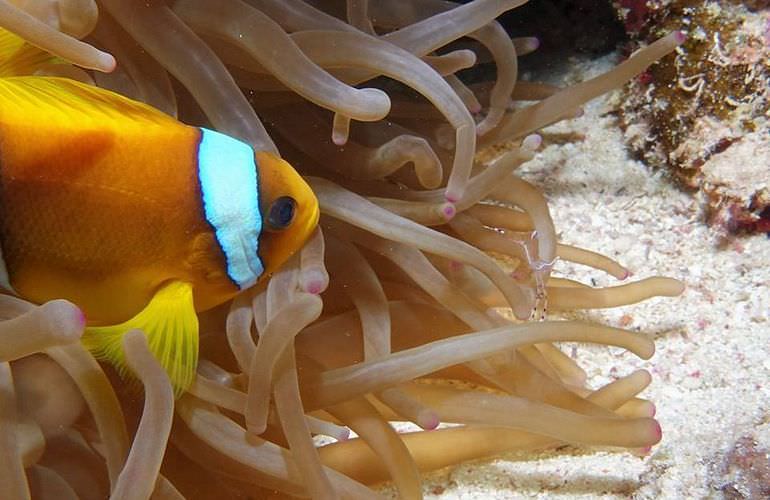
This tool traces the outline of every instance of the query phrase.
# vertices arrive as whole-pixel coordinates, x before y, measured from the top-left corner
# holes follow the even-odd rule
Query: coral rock
[[[677,51],[627,87],[622,112],[627,141],[633,150],[652,167],[666,167],[682,185],[695,191],[705,204],[707,220],[724,234],[770,231],[770,12],[766,2],[672,0],[646,1],[623,0],[615,3],[616,10],[636,45],[648,42],[668,31],[679,29],[686,33],[688,39]]]

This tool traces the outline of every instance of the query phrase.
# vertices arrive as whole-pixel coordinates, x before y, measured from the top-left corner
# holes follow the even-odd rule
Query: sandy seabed
[[[607,254],[632,270],[632,280],[657,275],[675,277],[687,283],[682,297],[658,298],[636,305],[612,309],[581,312],[572,316],[638,331],[655,339],[657,350],[651,361],[640,360],[620,349],[568,344],[561,347],[584,368],[594,386],[643,368],[652,373],[653,383],[641,396],[655,402],[664,439],[644,457],[609,449],[580,449],[569,447],[537,454],[506,454],[491,460],[461,465],[428,474],[424,480],[426,499],[613,498],[722,498],[726,489],[739,492],[753,472],[734,467],[734,449],[738,443],[754,440],[762,458],[770,447],[770,239],[763,235],[737,239],[719,249],[715,232],[705,226],[698,201],[677,189],[662,172],[654,172],[628,155],[616,114],[620,92],[590,102],[582,117],[544,129],[541,153],[524,167],[524,177],[545,190],[561,242]],[[569,73],[558,75],[566,82],[578,81],[602,71],[618,61],[615,55],[589,63],[572,61]],[[613,278],[595,270],[560,262],[556,271],[601,287],[618,283]],[[387,486],[382,493],[395,495]]]

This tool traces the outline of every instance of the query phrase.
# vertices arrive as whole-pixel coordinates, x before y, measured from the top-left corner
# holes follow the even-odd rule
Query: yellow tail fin
[[[87,327],[82,339],[83,345],[99,359],[107,361],[114,366],[123,377],[129,373],[122,347],[122,338],[131,329],[140,329],[146,332],[149,348],[169,376],[177,397],[184,393],[193,380],[197,366],[199,325],[193,302],[192,285],[174,280],[158,290],[147,306],[133,318],[121,324],[110,326]]]
[[[0,77],[32,75],[39,69],[44,66],[53,63],[61,63],[65,61],[28,43],[23,39],[7,30],[0,28]]]

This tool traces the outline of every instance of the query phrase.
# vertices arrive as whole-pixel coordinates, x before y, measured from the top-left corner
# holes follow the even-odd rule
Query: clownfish
[[[272,153],[256,151],[241,141],[215,131],[183,123],[151,107],[109,91],[64,78],[32,76],[0,77],[0,287],[36,304],[63,297],[79,306],[88,320],[82,342],[98,358],[112,363],[121,373],[127,370],[121,344],[123,335],[135,327],[145,331],[149,346],[168,374],[178,396],[194,379],[198,353],[198,313],[223,303],[270,274],[302,246],[319,221],[319,207],[312,190],[289,164]]]

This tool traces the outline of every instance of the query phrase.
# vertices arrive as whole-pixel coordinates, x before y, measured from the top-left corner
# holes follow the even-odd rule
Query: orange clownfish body
[[[218,305],[272,272],[302,245],[318,222],[318,204],[311,190],[290,165],[270,153],[254,152],[248,145],[218,132],[186,125],[150,107],[105,90],[62,78],[15,77],[0,79],[0,286],[28,300],[39,302],[66,297],[84,310],[89,324],[83,341],[94,353],[124,369],[120,339],[130,328],[143,328],[153,350],[169,374],[178,393],[190,384],[197,361],[197,312]]]

